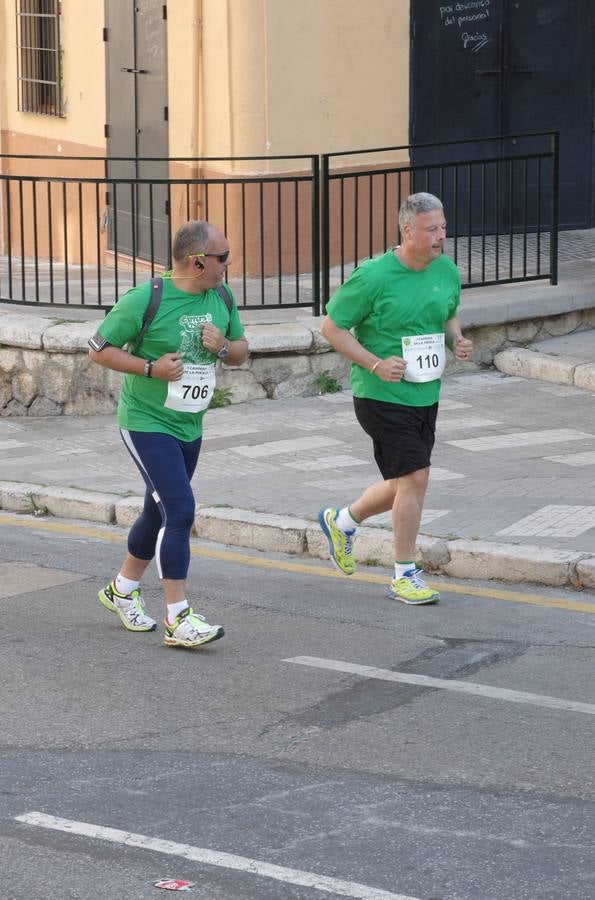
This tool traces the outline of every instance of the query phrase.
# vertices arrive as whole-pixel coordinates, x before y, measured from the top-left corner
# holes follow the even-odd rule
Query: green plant
[[[331,376],[329,370],[323,370],[314,381],[315,384],[318,388],[319,394],[336,393],[342,391],[342,386],[335,378]]]
[[[223,407],[231,404],[231,400],[232,392],[231,388],[215,388],[214,391],[213,396],[209,405],[209,409]]]
[[[28,492],[27,495],[29,501],[30,507],[29,513],[37,517],[45,516],[49,515],[49,511],[46,505],[40,506],[38,505],[32,492]]]

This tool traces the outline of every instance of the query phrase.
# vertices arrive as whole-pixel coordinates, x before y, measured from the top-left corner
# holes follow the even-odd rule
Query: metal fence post
[[[323,154],[321,157],[322,166],[321,185],[320,193],[321,201],[321,256],[322,278],[322,294],[323,310],[324,312],[330,297],[330,211],[329,209],[330,203],[329,170],[329,154]]]
[[[559,147],[560,131],[554,131],[551,136],[551,146],[553,153],[552,178],[551,214],[550,237],[550,284],[557,285],[558,281],[558,242],[559,220]]]
[[[318,316],[321,314],[320,291],[320,176],[319,168],[320,164],[320,157],[314,154],[311,158],[312,180],[312,284],[313,312],[314,316]]]

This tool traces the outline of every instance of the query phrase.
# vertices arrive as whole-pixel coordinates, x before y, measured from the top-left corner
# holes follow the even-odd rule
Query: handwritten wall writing
[[[441,23],[444,28],[452,29],[459,32],[462,49],[477,53],[493,39],[486,32],[486,28],[491,22],[491,0],[459,0],[459,2],[441,4],[439,8]]]

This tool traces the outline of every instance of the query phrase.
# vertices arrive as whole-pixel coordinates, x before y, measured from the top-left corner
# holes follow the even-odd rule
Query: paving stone
[[[585,557],[585,553],[526,545],[520,546],[481,541],[460,541],[449,541],[448,548],[450,559],[443,567],[445,574],[459,578],[484,579],[501,579],[512,582],[532,582],[555,586],[574,585],[578,584],[577,565]]]
[[[195,524],[197,536],[204,539],[260,550],[294,554],[303,554],[306,550],[306,529],[309,525],[306,521],[277,515],[254,512],[247,510],[205,507],[197,510]]]
[[[38,491],[43,489],[41,485],[29,483],[5,482],[0,482],[0,507],[4,510],[25,513],[33,513],[34,507],[32,500],[32,496]]]
[[[137,497],[126,497],[117,499],[114,504],[114,511],[115,523],[122,527],[130,528],[134,523],[142,510],[144,503],[144,498],[139,496]]]
[[[578,364],[574,372],[574,383],[577,387],[588,390],[595,391],[595,364]]]
[[[120,499],[118,495],[105,493],[85,491],[72,488],[45,487],[33,492],[33,500],[39,509],[47,508],[48,514],[63,518],[83,519],[108,524],[115,523],[115,503]]]
[[[577,573],[580,584],[584,587],[589,588],[595,588],[595,557],[589,557],[580,561],[577,566]]]
[[[498,353],[494,358],[494,364],[498,370],[510,375],[532,378],[563,384],[573,384],[575,367],[581,362],[577,359],[559,358],[535,352],[529,349],[517,348],[509,348]]]

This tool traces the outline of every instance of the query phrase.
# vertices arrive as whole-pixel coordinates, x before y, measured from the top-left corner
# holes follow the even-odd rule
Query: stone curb
[[[571,385],[584,389],[595,390],[595,364],[585,362],[584,358],[565,356],[559,356],[525,348],[508,348],[496,354],[493,361],[496,368],[505,374],[544,381],[558,384]]]
[[[558,587],[595,587],[595,557],[586,552],[570,551],[531,545],[500,544],[486,541],[446,540],[422,534],[417,541],[417,557],[424,568],[433,573],[461,579],[496,580],[513,583],[527,582]],[[210,507],[197,505],[193,534],[200,538],[243,548],[328,559],[328,545],[318,526],[309,520],[227,507]],[[0,481],[0,510],[68,518],[127,527],[133,523],[142,505],[142,496],[123,497],[113,494],[16,482]],[[362,528],[354,545],[356,562],[371,565],[393,566],[392,533],[387,528],[367,526]]]

